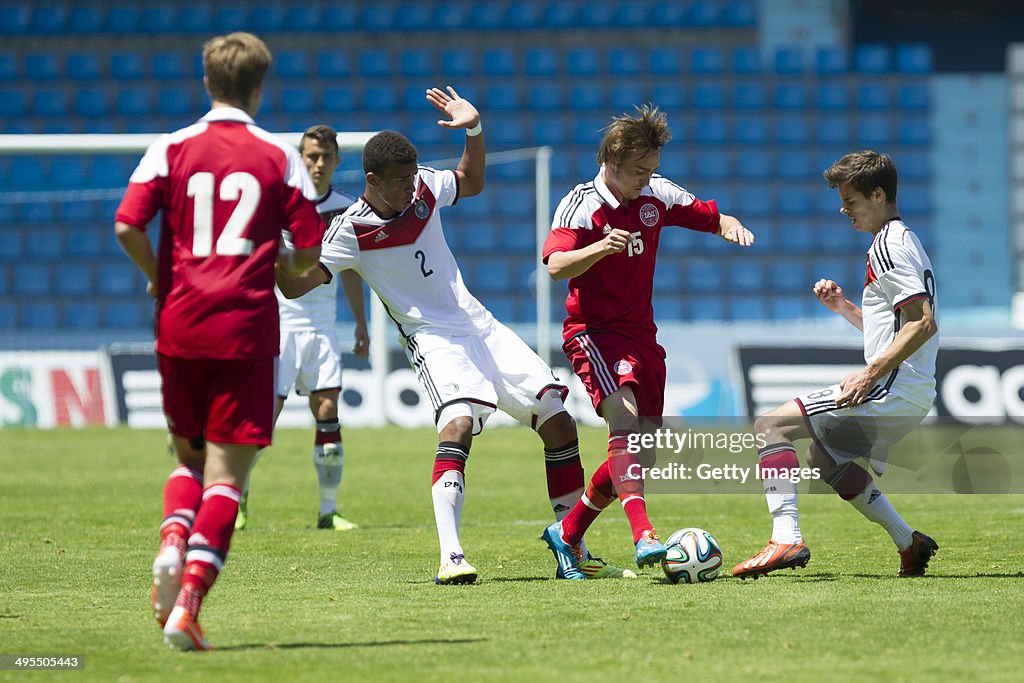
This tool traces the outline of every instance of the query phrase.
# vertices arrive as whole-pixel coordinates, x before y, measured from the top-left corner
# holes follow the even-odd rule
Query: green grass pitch
[[[201,622],[216,652],[183,654],[168,651],[149,612],[150,564],[156,548],[162,485],[172,466],[161,432],[128,430],[0,431],[0,653],[86,655],[86,670],[35,674],[40,681],[217,680],[530,681],[614,680],[791,681],[1019,680],[1024,653],[1024,495],[893,495],[892,500],[910,524],[934,536],[941,547],[925,579],[897,580],[898,558],[886,534],[832,494],[802,496],[802,527],[813,552],[808,568],[743,583],[728,576],[729,568],[763,546],[771,532],[762,495],[651,495],[648,509],[663,536],[682,526],[701,526],[715,534],[724,548],[726,574],[709,585],[668,585],[657,568],[632,581],[555,582],[554,561],[537,537],[550,519],[539,438],[525,429],[491,429],[476,441],[468,466],[463,536],[468,558],[481,571],[478,585],[441,587],[433,584],[438,555],[428,486],[436,436],[429,430],[381,430],[347,430],[342,512],[362,528],[343,533],[316,530],[316,486],[307,431],[284,429],[253,475],[249,529],[236,535],[227,565],[205,606]],[[628,526],[618,505],[601,516],[587,537],[591,550],[615,564],[629,567],[632,551]],[[581,434],[588,476],[603,455],[604,434],[590,429]],[[23,671],[0,671],[2,680],[26,680]]]

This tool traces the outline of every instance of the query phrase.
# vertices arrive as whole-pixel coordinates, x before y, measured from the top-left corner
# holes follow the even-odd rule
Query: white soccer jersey
[[[886,224],[874,238],[867,254],[867,270],[862,299],[865,361],[869,363],[883,353],[892,343],[902,324],[900,309],[904,304],[917,299],[928,298],[937,319],[937,300],[934,275],[930,261],[916,235],[897,217]],[[922,408],[930,408],[935,397],[936,358],[940,339],[936,333],[884,380],[881,385],[889,391]]]
[[[438,209],[455,204],[458,199],[458,179],[453,170],[439,171],[421,165],[417,173],[415,194],[411,206],[401,214],[390,219],[382,219],[361,197],[341,216],[334,219],[325,234],[321,254],[321,263],[331,274],[353,268],[379,296],[404,338],[423,328],[455,335],[470,335],[489,331],[494,325],[494,317],[467,289],[453,255],[445,240]]]
[[[337,285],[333,279],[296,299],[288,299],[275,287],[279,308],[281,327],[288,330],[303,331],[333,329],[336,322],[336,309]],[[357,200],[353,197],[332,186],[325,195],[317,200],[317,210],[326,225],[330,225],[333,218],[342,214]],[[283,231],[285,244],[292,249],[290,232]]]

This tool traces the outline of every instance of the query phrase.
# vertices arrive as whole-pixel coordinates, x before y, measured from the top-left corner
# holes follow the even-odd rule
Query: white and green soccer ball
[[[672,583],[695,583],[712,581],[718,576],[722,563],[722,553],[721,548],[714,536],[703,529],[692,527],[678,530],[669,536],[665,543],[667,554],[661,564],[666,575]]]

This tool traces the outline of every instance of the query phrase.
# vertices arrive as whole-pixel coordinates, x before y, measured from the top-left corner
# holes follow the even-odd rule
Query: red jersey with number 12
[[[156,350],[163,355],[182,358],[249,359],[275,357],[279,351],[279,327],[274,268],[283,229],[289,230],[296,249],[318,245],[325,230],[314,203],[317,193],[298,151],[259,127],[244,111],[232,108],[216,108],[190,127],[162,137],[150,146],[132,176],[115,218],[143,230],[158,212],[162,212],[158,265]]]
[[[555,212],[551,230],[544,244],[543,259],[545,264],[552,253],[579,249],[601,240],[614,228],[630,231],[632,240],[624,251],[603,258],[581,275],[569,279],[563,335],[566,340],[581,332],[614,331],[627,337],[642,340],[654,340],[657,330],[653,317],[652,294],[656,255],[661,229],[666,225],[713,233],[719,228],[719,213],[715,201],[705,202],[660,175],[654,175],[639,197],[623,205],[613,196],[600,173],[592,182],[579,185],[560,202]]]

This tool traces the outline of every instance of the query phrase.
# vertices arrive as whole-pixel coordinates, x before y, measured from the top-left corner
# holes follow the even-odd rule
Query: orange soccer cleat
[[[918,531],[914,531],[911,544],[906,550],[900,551],[901,567],[898,576],[902,578],[906,577],[923,576],[930,560],[938,549],[937,543],[931,538]]]
[[[734,576],[743,579],[750,577],[756,579],[773,571],[786,568],[806,567],[810,557],[810,549],[802,542],[794,544],[782,544],[773,540],[762,550],[749,559],[735,566],[732,572]]]
[[[199,624],[183,606],[175,606],[171,612],[164,630],[164,641],[170,648],[182,651],[190,651],[197,650],[204,651],[212,649],[206,640]]]

